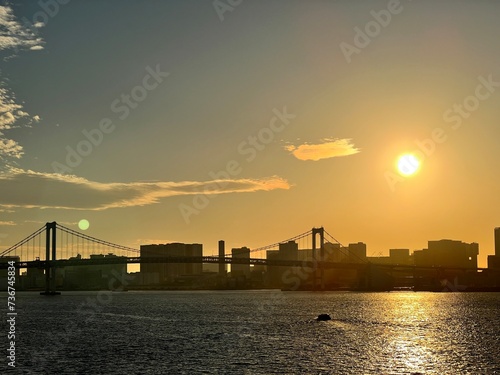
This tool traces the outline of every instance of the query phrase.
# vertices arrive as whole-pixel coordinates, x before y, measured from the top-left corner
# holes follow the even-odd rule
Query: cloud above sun
[[[306,161],[308,160],[317,161],[323,159],[353,155],[359,153],[360,149],[356,148],[351,139],[344,139],[324,138],[321,143],[312,144],[308,143],[304,143],[297,146],[293,145],[288,145],[283,148],[292,153],[297,159]]]
[[[284,179],[277,176],[258,179],[249,179],[170,182],[166,181],[115,183],[103,183],[89,180],[75,176],[50,173],[43,173],[15,168],[11,168],[6,172],[0,173],[0,207],[7,208],[28,208],[89,210],[98,211],[107,209],[151,205],[159,202],[163,198],[185,195],[237,193],[268,191],[279,189],[290,189],[290,184]]]

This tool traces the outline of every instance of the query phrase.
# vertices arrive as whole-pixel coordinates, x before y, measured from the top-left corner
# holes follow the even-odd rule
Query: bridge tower
[[[46,248],[45,271],[45,291],[40,293],[42,295],[58,295],[61,293],[56,291],[56,270],[55,265],[50,265],[56,261],[56,222],[52,222],[50,223],[46,223]]]
[[[320,290],[325,290],[324,275],[324,268],[323,264],[324,258],[324,227],[319,228],[312,228],[312,257],[315,262],[317,266],[314,267],[313,276],[313,290],[317,290],[318,276],[318,265],[319,267],[319,278]],[[320,237],[320,244],[319,249],[317,249],[317,237],[318,233]],[[320,250],[319,251],[319,257],[317,256],[316,250]]]

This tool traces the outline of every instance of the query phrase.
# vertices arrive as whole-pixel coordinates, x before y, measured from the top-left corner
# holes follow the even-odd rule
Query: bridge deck
[[[226,257],[221,259],[214,256],[192,257],[176,257],[168,256],[166,257],[110,257],[95,259],[62,259],[48,262],[41,260],[16,262],[14,267],[21,268],[41,268],[52,267],[61,268],[71,266],[93,266],[111,264],[179,263],[203,263],[246,264],[268,266],[314,268],[335,269],[364,269],[368,266],[394,270],[453,270],[465,272],[474,272],[488,270],[485,268],[468,268],[446,267],[429,267],[409,265],[392,264],[360,263],[329,262],[311,261],[271,260],[256,258],[246,258],[248,259]],[[9,264],[1,262],[0,269],[6,269]]]

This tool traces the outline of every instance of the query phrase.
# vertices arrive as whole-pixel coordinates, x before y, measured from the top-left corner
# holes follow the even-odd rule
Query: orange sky
[[[48,221],[57,221],[76,229],[79,219],[89,219],[88,235],[133,247],[152,242],[202,242],[207,254],[215,251],[218,239],[225,239],[228,247],[257,247],[282,240],[321,225],[343,243],[366,241],[369,255],[388,254],[388,248],[423,249],[428,241],[445,238],[480,243],[480,266],[486,266],[486,256],[493,253],[493,229],[500,225],[498,160],[500,73],[498,2],[441,1],[401,2],[391,9],[385,1],[360,1],[246,2],[221,17],[208,1],[204,6],[190,2],[119,3],[69,3],[45,23],[29,26],[23,19],[33,20],[39,5],[2,6],[2,24],[16,37],[0,40],[1,64],[0,121],[0,247],[10,246]],[[410,178],[402,178],[394,167],[399,155],[413,152],[421,158],[420,172]]]

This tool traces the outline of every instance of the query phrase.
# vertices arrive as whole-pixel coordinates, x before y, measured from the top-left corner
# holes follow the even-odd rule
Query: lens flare
[[[89,228],[90,224],[88,220],[84,219],[83,219],[79,221],[78,226],[80,230],[87,230]]]

